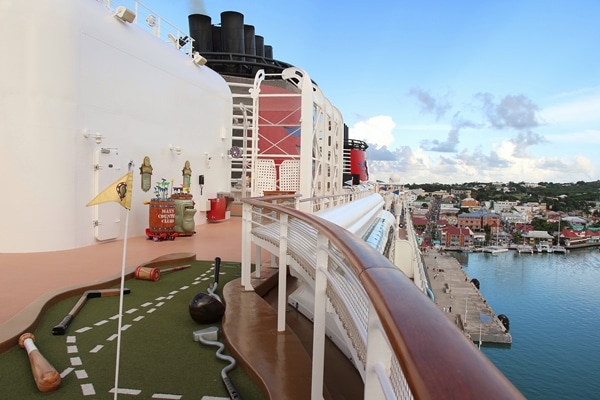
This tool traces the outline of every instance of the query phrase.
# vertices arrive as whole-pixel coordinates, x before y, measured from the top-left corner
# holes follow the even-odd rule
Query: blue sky
[[[145,0],[145,4],[172,23],[187,31],[187,14],[203,10],[218,24],[221,11],[239,11],[273,49],[274,58],[290,63],[306,71],[343,115],[351,137],[369,142],[368,159],[371,178],[404,183],[455,183],[476,181],[553,182],[600,180],[600,0],[416,1],[398,0],[361,2],[307,0],[303,1]]]

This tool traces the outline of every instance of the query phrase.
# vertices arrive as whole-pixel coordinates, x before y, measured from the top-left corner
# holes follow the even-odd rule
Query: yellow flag
[[[110,185],[100,193],[85,206],[95,205],[108,202],[116,202],[130,211],[131,203],[131,196],[133,185],[132,186],[133,176],[133,172],[131,171]]]

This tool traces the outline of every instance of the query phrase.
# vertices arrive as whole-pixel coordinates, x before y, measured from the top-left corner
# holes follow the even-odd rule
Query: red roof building
[[[520,232],[523,233],[529,232],[534,230],[534,226],[530,224],[516,223],[515,226],[515,230]]]
[[[412,221],[414,227],[426,227],[428,222],[429,221],[425,218],[418,217],[414,217],[413,216]]]
[[[473,234],[471,230],[467,228],[460,228],[449,225],[442,228],[442,243],[444,243],[446,247],[463,247],[472,245],[473,241]]]

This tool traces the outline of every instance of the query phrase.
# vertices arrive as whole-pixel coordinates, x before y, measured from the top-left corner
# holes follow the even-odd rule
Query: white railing
[[[321,398],[323,380],[324,358],[324,338],[330,334],[326,326],[332,317],[331,313],[325,310],[332,310],[345,329],[346,339],[354,362],[364,379],[369,381],[364,390],[369,393],[369,398],[377,398],[376,394],[390,391],[395,394],[390,398],[412,398],[398,361],[393,355],[376,313],[371,304],[365,289],[342,253],[330,240],[326,232],[320,230],[300,219],[288,214],[274,211],[266,212],[267,208],[244,203],[244,231],[250,229],[253,242],[279,256],[279,287],[285,287],[287,265],[302,269],[301,274],[310,276],[314,282],[315,293],[314,304],[313,386],[312,390],[313,398]],[[278,331],[285,331],[285,309],[287,302],[285,290],[279,290]],[[367,350],[368,346],[386,354],[383,358],[369,358]],[[248,282],[251,272],[243,260],[242,282]],[[263,198],[272,202],[287,202],[292,206],[291,195],[273,199]],[[376,253],[358,237],[357,242]]]
[[[299,201],[302,203],[308,202],[311,205],[306,209],[312,212],[316,212],[320,211],[343,204],[345,204],[358,199],[364,198],[374,193],[375,187],[371,184],[363,184],[365,185],[348,186],[343,188],[343,193],[336,195],[329,195],[305,198]]]
[[[277,331],[285,331],[287,299],[286,286],[288,266],[304,278],[309,277],[314,283],[312,376],[311,399],[323,399],[324,341],[332,323],[340,322],[354,363],[364,380],[364,398],[374,399],[449,398],[523,398],[510,383],[397,267],[355,235],[312,214],[308,214],[294,208],[298,203],[298,196],[282,196],[270,198],[251,198],[243,200],[242,284],[245,290],[253,290],[251,283],[252,274],[250,257],[252,242],[278,257],[278,283],[278,310]]]
[[[404,201],[403,200],[402,205],[404,209],[405,221],[406,235],[407,239],[411,244],[415,250],[416,254],[416,259],[415,284],[426,294],[430,288],[430,284],[427,279],[427,276],[425,272],[425,267],[422,256],[416,233],[413,226],[411,217]],[[418,279],[416,278],[418,275]]]
[[[188,29],[181,29],[169,21],[162,17],[143,3],[137,0],[96,0],[97,2],[102,3],[113,12],[120,6],[123,6],[134,12],[136,16],[133,22],[163,41],[172,45],[176,48],[189,55],[192,55],[192,39],[188,34]]]

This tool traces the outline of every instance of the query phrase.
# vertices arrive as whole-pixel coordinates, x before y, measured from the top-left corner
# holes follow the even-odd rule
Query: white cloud
[[[511,159],[514,152],[516,146],[513,142],[509,141],[502,141],[502,142],[496,145],[494,145],[494,148],[498,156],[502,159],[507,160]]]
[[[592,163],[588,158],[578,155],[571,158],[544,157],[535,161],[536,168],[543,172],[549,181],[557,181],[556,176],[563,177],[569,176],[570,177],[577,176],[581,177],[576,180],[588,180],[593,178],[594,170]],[[571,181],[575,181],[572,178]]]
[[[600,145],[600,130],[596,129],[589,129],[581,131],[565,133],[546,134],[545,136],[550,142],[555,143],[565,143],[569,144],[578,143],[581,145],[587,144]]]
[[[535,147],[531,146],[527,147],[528,152],[516,151],[522,144],[518,135],[513,137],[504,137],[486,130],[470,128],[463,147],[452,153],[433,152],[422,146],[420,138],[438,136],[449,127],[442,124],[418,124],[397,126],[390,116],[377,116],[356,124],[350,131],[350,137],[367,141],[371,146],[367,151],[370,179],[387,182],[393,177],[399,177],[399,183],[455,183],[475,181],[488,182],[492,181],[537,182],[543,181],[560,182],[573,182],[581,180],[596,180],[599,172],[597,160],[593,156],[594,150],[600,142],[600,131],[597,127],[577,129],[572,126],[552,126],[544,125],[537,128],[541,131],[553,131],[544,135],[545,140]]]
[[[495,146],[493,151],[485,155],[480,149],[468,154],[464,152],[456,156],[446,154],[432,157],[420,148],[413,152],[410,148],[406,147],[402,153],[398,152],[398,161],[369,161],[370,178],[376,180],[389,181],[390,177],[398,175],[400,183],[429,183],[433,182],[448,183],[455,183],[476,181],[487,182],[493,181],[536,182],[546,181],[553,182],[574,182],[580,180],[594,180],[597,175],[592,160],[586,157],[579,155],[560,157],[551,156],[524,158],[515,157],[513,153],[515,145],[509,141],[504,141]]]
[[[577,126],[588,123],[600,123],[600,88],[593,91],[576,92],[563,95],[558,98],[562,102],[543,108],[540,113],[542,119],[549,124],[572,124]]]
[[[382,116],[371,117],[367,120],[358,122],[354,127],[349,129],[349,137],[353,139],[363,140],[369,144],[374,145],[378,148],[385,146],[390,146],[394,141],[393,131],[396,125],[391,116],[380,115]]]
[[[415,132],[415,131],[422,132],[439,132],[446,133],[453,127],[449,124],[413,124],[409,125],[401,125],[397,128],[402,131]]]

